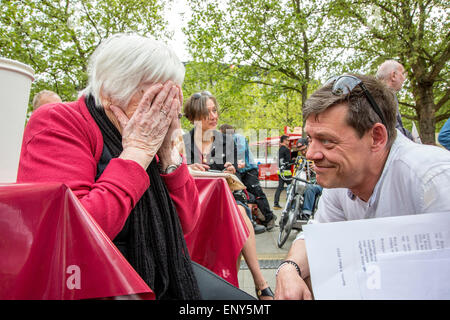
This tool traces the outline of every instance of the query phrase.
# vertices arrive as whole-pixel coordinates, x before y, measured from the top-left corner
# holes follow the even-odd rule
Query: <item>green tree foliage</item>
[[[265,122],[277,121],[277,127],[298,125],[301,120],[301,107],[311,90],[317,87],[317,82],[313,80],[317,75],[317,71],[323,69],[328,46],[332,46],[333,31],[325,20],[322,8],[324,1],[276,0],[230,0],[226,2],[215,0],[189,0],[193,13],[186,31],[192,56],[198,61],[219,65],[226,63],[232,64],[238,67],[223,74],[235,83],[235,87],[245,88],[251,95],[255,87],[248,84],[256,84],[261,97],[256,114],[264,113]]]
[[[352,54],[346,59],[347,67],[368,69],[375,73],[377,66],[386,59],[395,59],[404,65],[408,75],[400,102],[402,115],[408,119],[418,122],[422,142],[431,144],[435,143],[436,124],[440,122],[438,129],[450,115],[450,76],[449,72],[450,46],[450,34],[449,5],[447,0],[406,0],[396,1],[374,0],[336,0],[330,6],[330,14],[338,18],[343,28],[340,37],[342,46],[354,50]]]
[[[0,26],[0,56],[20,61],[29,65],[36,71],[36,79],[33,84],[30,96],[30,103],[34,94],[44,89],[49,89],[55,91],[66,101],[72,100],[77,97],[77,92],[85,87],[87,80],[86,68],[89,56],[102,40],[115,33],[124,32],[136,32],[143,35],[152,35],[156,37],[168,36],[165,32],[166,23],[162,16],[165,1],[151,0],[23,0],[19,1],[1,1]]]
[[[266,115],[279,114],[280,110],[272,109],[273,103],[283,96],[288,102],[287,91],[299,95],[301,100],[293,99],[298,109],[312,90],[329,75],[345,72],[358,72],[375,74],[377,66],[386,59],[396,59],[404,65],[408,73],[408,79],[400,96],[401,112],[407,123],[417,121],[422,140],[426,143],[435,143],[435,132],[450,115],[449,96],[449,74],[450,42],[448,0],[404,0],[398,1],[376,0],[325,0],[321,1],[279,0],[189,0],[193,13],[186,33],[188,37],[192,56],[198,61],[240,65],[239,72],[225,75],[238,84],[255,83],[271,88],[260,92],[270,92],[272,99],[264,99],[258,110],[264,110]]]
[[[273,95],[271,88],[257,83],[240,81],[235,74],[241,72],[241,67],[231,65],[219,64],[212,62],[191,62],[186,64],[186,75],[183,87],[184,94],[186,99],[195,92],[207,90],[211,92],[217,99],[219,106],[220,115],[219,124],[228,123],[233,125],[237,128],[244,130],[257,129],[283,129],[284,124],[289,124],[292,126],[301,126],[301,117],[299,117],[299,107],[301,103],[299,95],[293,91],[287,91],[280,95]],[[183,129],[189,129],[193,126],[185,119],[183,122]]]

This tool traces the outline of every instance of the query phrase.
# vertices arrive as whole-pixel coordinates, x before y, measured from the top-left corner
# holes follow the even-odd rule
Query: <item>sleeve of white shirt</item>
[[[426,174],[423,185],[422,183],[423,197],[421,200],[422,204],[422,208],[421,213],[450,212],[450,202],[449,198],[450,192],[450,163],[447,163],[442,166],[431,168]]]

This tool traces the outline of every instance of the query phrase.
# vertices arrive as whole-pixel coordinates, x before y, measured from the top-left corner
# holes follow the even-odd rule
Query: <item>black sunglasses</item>
[[[372,108],[381,120],[382,124],[387,127],[384,115],[380,108],[362,81],[358,78],[354,76],[348,75],[343,75],[337,76],[331,78],[326,81],[325,85],[327,85],[334,82],[332,89],[332,93],[337,96],[349,94],[357,85],[359,85],[366,97]]]
[[[192,97],[195,99],[197,99],[201,97],[202,95],[209,96],[209,97],[213,95],[208,91],[201,91],[203,92],[198,92],[193,94]]]

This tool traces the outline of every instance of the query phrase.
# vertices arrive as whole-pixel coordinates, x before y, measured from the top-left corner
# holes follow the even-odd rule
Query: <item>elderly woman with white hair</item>
[[[160,41],[135,35],[118,34],[111,37],[100,45],[90,59],[88,86],[77,101],[68,103],[56,103],[43,106],[33,113],[25,129],[17,182],[63,182],[71,188],[84,207],[113,241],[125,257],[155,293],[157,299],[199,299],[200,295],[183,234],[189,232],[195,225],[199,215],[198,191],[183,159],[178,152],[173,139],[180,127],[179,117],[182,101],[181,85],[184,79],[185,68],[172,50]]]

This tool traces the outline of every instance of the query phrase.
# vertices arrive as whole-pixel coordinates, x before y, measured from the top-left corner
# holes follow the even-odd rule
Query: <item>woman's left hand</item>
[[[236,169],[235,168],[230,162],[226,162],[224,165],[225,169],[224,168],[224,172],[233,174],[236,173]]]
[[[183,133],[181,127],[180,119],[179,115],[181,115],[181,108],[183,100],[183,96],[182,92],[181,87],[177,85],[178,91],[175,98],[179,101],[178,106],[177,112],[177,116],[173,117],[173,118],[163,142],[160,148],[157,153],[159,158],[161,162],[161,166],[163,169],[172,164],[179,164],[181,159],[180,158],[180,154],[184,154],[184,142],[182,137]]]

